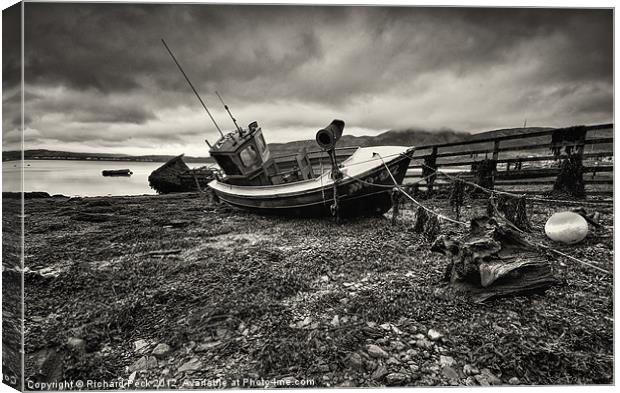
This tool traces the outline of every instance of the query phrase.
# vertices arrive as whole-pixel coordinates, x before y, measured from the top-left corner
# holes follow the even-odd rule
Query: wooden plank
[[[485,149],[483,150],[478,150],[457,152],[441,153],[436,156],[439,158],[463,156],[477,154],[493,154],[493,149]],[[497,163],[506,162],[513,162],[520,159],[524,162],[528,160],[533,161],[540,161],[548,159],[555,159],[555,157],[551,155],[552,156],[543,156],[527,157],[503,159],[498,159]],[[606,157],[615,155],[613,151],[603,151],[599,152],[584,153],[583,157],[595,157],[599,156]],[[546,147],[528,145],[530,150],[542,149]],[[513,151],[511,147],[499,148],[500,153],[501,152]],[[414,156],[412,159],[416,160],[425,158],[430,155],[424,155],[420,156]],[[528,150],[523,146],[517,146],[517,151]],[[563,154],[560,158],[565,158]],[[606,140],[609,138],[600,138]]]
[[[540,185],[552,185],[555,183],[555,179],[547,180],[541,180],[532,179],[528,180],[506,181],[496,181],[495,184],[504,186],[523,185],[529,185],[533,186]],[[584,178],[584,183],[589,184],[606,184],[613,185],[613,179],[590,179]]]
[[[614,140],[614,138],[612,137],[607,137],[603,138],[597,138],[587,139],[585,142],[586,145],[591,144],[613,144]]]
[[[519,162],[526,163],[530,162],[549,161],[555,161],[559,159],[563,159],[568,156],[563,155],[556,157],[552,155],[547,156],[527,157],[499,159],[496,161],[499,163],[512,163]],[[440,167],[445,166],[445,167],[454,166],[468,166],[480,161],[482,160],[469,160],[467,161],[445,162],[439,162],[436,164]],[[605,151],[601,152],[584,153],[582,158],[609,157],[613,157],[613,151]],[[420,168],[423,166],[421,165],[414,164],[409,166],[412,168]]]
[[[554,177],[559,173],[559,168],[526,168],[528,169],[504,171],[498,171],[496,175],[496,179],[508,180],[511,179],[526,179],[531,178]],[[607,165],[603,166],[584,166],[583,173],[596,173],[613,172],[613,166]],[[461,171],[459,172],[449,173],[450,176],[460,176],[464,178],[471,177],[471,171]],[[409,169],[415,168],[420,166],[410,166]],[[416,177],[416,175],[409,175],[405,177]],[[418,174],[417,177],[421,177]]]

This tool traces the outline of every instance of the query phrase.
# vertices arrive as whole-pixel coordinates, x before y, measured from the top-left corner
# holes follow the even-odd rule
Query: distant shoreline
[[[128,156],[129,157],[59,157],[55,156],[49,157],[38,157],[40,156],[31,157],[25,156],[23,160],[36,161],[46,160],[67,161],[84,161],[107,162],[134,162],[163,163],[175,157],[176,156],[168,156],[160,158],[144,158]],[[187,163],[214,163],[213,159],[209,157],[184,157],[184,161]],[[2,162],[13,162],[20,161],[22,157],[5,157],[3,154]]]

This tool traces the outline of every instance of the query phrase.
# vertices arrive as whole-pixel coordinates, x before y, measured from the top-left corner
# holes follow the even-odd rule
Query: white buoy
[[[548,220],[545,225],[545,233],[550,239],[568,244],[574,244],[583,240],[586,236],[588,232],[588,222],[580,215],[573,212],[566,211],[553,214]]]

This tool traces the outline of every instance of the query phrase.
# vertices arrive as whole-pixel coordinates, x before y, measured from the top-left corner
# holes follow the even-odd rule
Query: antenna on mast
[[[234,124],[237,130],[238,130],[241,134],[242,130],[238,125],[229,108],[224,102],[222,98],[218,92],[217,91],[215,92],[222,104],[228,113]]]
[[[216,128],[219,132],[222,137],[224,137],[224,135],[213,117],[205,104],[201,98],[197,91],[184,71],[174,55],[168,46],[163,38],[161,40],[163,44],[175,63],[193,91],[212,121]]]

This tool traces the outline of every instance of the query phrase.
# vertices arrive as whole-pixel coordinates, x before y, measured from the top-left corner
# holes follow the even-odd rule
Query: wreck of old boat
[[[177,192],[187,192],[202,191],[208,188],[208,183],[215,178],[215,169],[204,167],[190,169],[184,161],[182,154],[171,159],[151,173],[148,179],[150,187],[160,194],[165,194]]]

